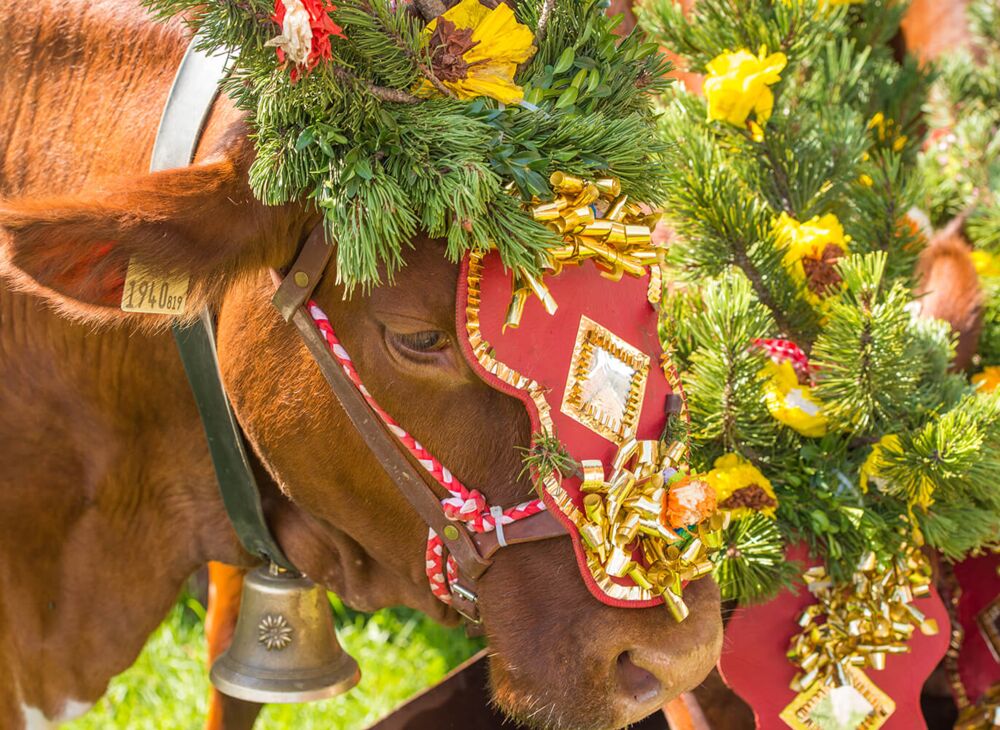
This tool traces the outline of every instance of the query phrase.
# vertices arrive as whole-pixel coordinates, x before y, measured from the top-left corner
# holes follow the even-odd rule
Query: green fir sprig
[[[718,584],[723,600],[737,600],[744,604],[764,601],[772,597],[781,589],[791,585],[799,567],[785,559],[785,542],[775,521],[761,514],[757,513],[733,521],[723,532],[721,549],[716,555],[713,576]]]
[[[540,432],[533,434],[531,447],[519,448],[522,453],[522,460],[523,466],[520,476],[528,474],[533,476],[535,487],[540,493],[544,488],[542,484],[552,476],[558,480],[578,473],[580,468],[579,464],[568,452],[563,444],[556,437],[545,433]]]

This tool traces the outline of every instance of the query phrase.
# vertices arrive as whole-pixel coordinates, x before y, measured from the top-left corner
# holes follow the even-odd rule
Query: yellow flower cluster
[[[488,8],[478,0],[464,0],[428,24],[422,33],[430,48],[433,69],[443,85],[454,93],[457,98],[465,100],[485,95],[506,104],[519,103],[523,98],[523,89],[513,81],[518,65],[530,59],[535,51],[532,32],[528,27],[518,22],[510,6],[501,2],[494,8]],[[425,97],[438,95],[439,91],[425,79],[414,92]]]
[[[816,216],[802,224],[783,212],[775,223],[777,243],[784,251],[783,263],[792,278],[805,287],[807,299],[815,306],[820,304],[824,298],[839,292],[842,287],[842,280],[835,265],[848,251],[850,237],[846,236],[838,219],[834,214]]]
[[[820,402],[814,398],[811,386],[800,384],[791,362],[787,360],[781,363],[768,362],[761,374],[766,380],[764,387],[767,408],[775,419],[788,426],[804,436],[817,438],[826,434],[828,422],[822,411]]]
[[[877,138],[880,143],[889,143],[894,152],[901,152],[905,147],[908,140],[908,136],[899,132],[898,126],[894,120],[886,118],[882,112],[877,112],[868,123],[868,129],[874,131]]]
[[[708,103],[708,117],[712,120],[720,120],[739,126],[746,125],[749,114],[754,113],[757,124],[764,125],[772,113],[774,97],[770,87],[780,81],[780,74],[788,60],[783,53],[768,54],[763,46],[756,56],[746,50],[724,53],[713,59],[707,66],[708,75],[704,82],[703,91]]]
[[[986,251],[980,250],[976,250],[971,253],[971,257],[976,270],[980,278],[985,278],[1000,277],[1000,258]]]
[[[770,481],[752,464],[734,452],[718,458],[709,472],[701,478],[714,489],[716,496],[716,504],[719,509],[729,511],[735,520],[755,512],[759,512],[773,518],[778,502]]]

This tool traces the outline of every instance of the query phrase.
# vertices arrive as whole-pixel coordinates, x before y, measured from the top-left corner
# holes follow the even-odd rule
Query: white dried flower
[[[285,12],[282,24],[282,33],[267,42],[267,46],[280,48],[294,65],[306,65],[311,50],[312,38],[312,31],[310,25],[310,15],[300,0],[284,0]]]

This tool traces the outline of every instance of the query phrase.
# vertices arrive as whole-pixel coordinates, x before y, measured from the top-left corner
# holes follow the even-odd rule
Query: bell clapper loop
[[[212,683],[223,693],[243,700],[265,703],[297,703],[329,698],[347,692],[361,679],[357,662],[340,645],[334,627],[332,613],[325,591],[303,575],[283,569],[270,562],[251,571],[245,577],[237,623],[230,648],[213,664],[210,675]]]

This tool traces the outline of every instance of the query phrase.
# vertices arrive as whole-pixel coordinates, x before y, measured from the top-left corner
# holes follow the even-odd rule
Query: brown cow
[[[247,566],[221,504],[198,416],[164,318],[122,314],[115,307],[125,263],[133,253],[191,273],[192,310],[209,303],[218,315],[220,358],[226,384],[257,461],[275,483],[265,495],[266,514],[283,549],[299,567],[361,610],[402,603],[454,624],[457,616],[432,597],[422,570],[426,527],[383,474],[343,415],[297,335],[271,308],[267,268],[286,265],[318,221],[300,205],[266,208],[255,202],[245,183],[251,151],[241,119],[224,97],[215,104],[193,167],[146,175],[156,123],[188,36],[182,25],[152,22],[136,0],[81,3],[17,0],[0,7],[0,46],[5,54],[0,86],[0,258],[5,283],[0,292],[0,659],[0,727],[38,727],[79,714],[102,695],[110,678],[130,665],[192,571],[212,559]],[[638,719],[703,679],[720,651],[721,631],[717,588],[706,579],[687,589],[691,617],[677,625],[663,609],[615,609],[593,599],[580,578],[568,538],[505,549],[481,583],[480,603],[491,647],[492,690],[501,707],[527,723],[546,727],[609,728]],[[456,270],[438,242],[419,239],[395,285],[346,299],[330,275],[317,294],[374,397],[467,483],[479,486],[494,504],[512,504],[528,490],[515,446],[527,443],[529,424],[522,405],[481,382],[453,347]]]

